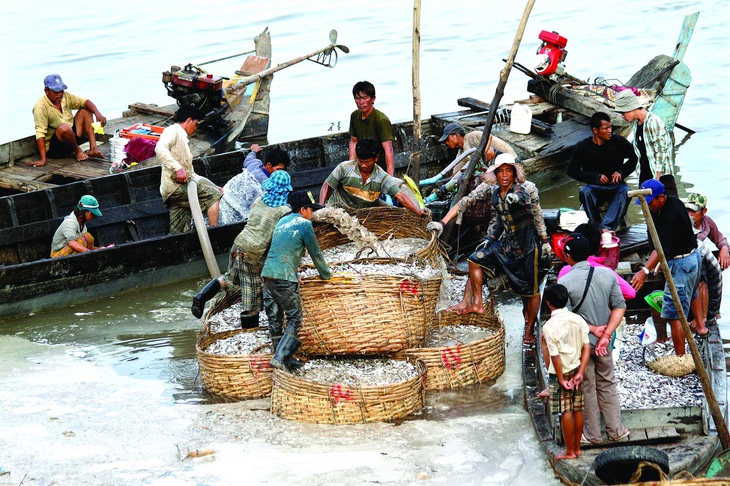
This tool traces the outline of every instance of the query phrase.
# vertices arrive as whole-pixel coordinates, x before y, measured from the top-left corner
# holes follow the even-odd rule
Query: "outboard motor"
[[[197,106],[207,119],[215,113],[220,112],[223,104],[222,77],[207,73],[192,64],[188,64],[182,69],[178,66],[171,66],[170,71],[162,72],[162,80],[170,96],[176,99],[179,106],[190,104]]]
[[[561,36],[556,32],[551,32],[544,30],[539,33],[539,39],[543,41],[537,52],[537,56],[535,64],[535,72],[541,75],[548,77],[554,74],[561,75],[565,73],[563,62],[567,55],[567,50],[564,49],[567,44],[567,39]]]

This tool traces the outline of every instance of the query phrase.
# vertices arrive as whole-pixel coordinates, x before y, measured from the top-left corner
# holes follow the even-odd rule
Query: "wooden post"
[[[696,370],[701,382],[705,396],[721,442],[723,450],[730,448],[730,437],[725,420],[716,398],[690,328],[683,310],[679,296],[671,275],[664,252],[655,227],[645,196],[652,194],[650,189],[628,191],[628,197],[639,197],[649,233],[660,261],[662,270],[668,286],[686,338],[690,348]]]
[[[500,78],[491,104],[478,149],[471,157],[468,164],[462,181],[454,200],[454,205],[465,195],[475,171],[476,166],[480,157],[483,157],[491,132],[497,109],[504,93],[504,88],[506,84],[518,50],[530,13],[536,0],[528,0],[520,23],[514,39],[512,47],[505,65],[500,74]],[[444,240],[450,240],[455,225],[448,225],[444,232]]]
[[[413,135],[412,158],[413,163],[412,176],[417,188],[420,178],[420,164],[422,159],[421,144],[421,110],[420,87],[420,22],[421,0],[414,0],[413,25],[412,56],[412,77],[413,99]]]

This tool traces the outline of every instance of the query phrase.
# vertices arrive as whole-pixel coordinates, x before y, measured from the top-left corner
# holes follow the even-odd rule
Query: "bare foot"
[[[89,150],[88,154],[90,157],[94,157],[103,159],[105,158],[103,154],[97,149],[99,148],[94,148]]]
[[[44,161],[35,161],[31,162],[25,162],[26,165],[34,167],[41,167],[46,165],[46,162]]]
[[[446,309],[446,311],[451,312],[457,312],[459,315],[465,308],[466,310],[467,304],[464,302],[459,302],[461,303],[457,304],[451,306]]]
[[[533,335],[529,334],[525,334],[523,338],[523,343],[526,344],[534,344],[535,342],[535,338]]]
[[[88,155],[79,148],[76,152],[76,157],[77,161],[81,161],[86,160],[89,158],[89,155]]]
[[[569,454],[565,451],[555,456],[555,460],[565,460],[576,459],[577,456],[574,454]]]
[[[580,450],[579,450],[575,451],[576,458],[577,457],[583,456],[582,455],[582,451]]]
[[[483,314],[485,312],[483,307],[484,306],[480,305],[470,304],[472,305],[467,306],[462,310],[456,312],[460,315],[475,313]]]
[[[549,396],[549,387],[546,388],[539,392],[537,396],[540,398],[548,398]]]

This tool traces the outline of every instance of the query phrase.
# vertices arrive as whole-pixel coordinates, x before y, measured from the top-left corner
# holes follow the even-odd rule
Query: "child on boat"
[[[544,290],[544,299],[551,312],[551,317],[545,324],[542,331],[550,358],[549,372],[550,406],[552,414],[561,414],[561,426],[566,447],[565,451],[555,456],[555,460],[575,459],[581,455],[580,446],[583,424],[584,397],[582,388],[583,374],[588,363],[590,348],[588,337],[589,329],[584,319],[566,308],[569,298],[568,289],[560,284],[552,284]]]

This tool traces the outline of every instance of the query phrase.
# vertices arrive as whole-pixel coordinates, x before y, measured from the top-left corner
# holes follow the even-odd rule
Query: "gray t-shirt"
[[[609,268],[595,267],[594,273],[585,299],[576,313],[585,319],[589,325],[600,326],[607,324],[612,310],[627,307],[620,289],[617,278]],[[574,265],[571,270],[557,281],[568,289],[571,309],[578,305],[585,291],[588,274],[591,267],[587,261],[582,261]],[[597,344],[598,338],[591,333],[589,339],[592,346]]]

